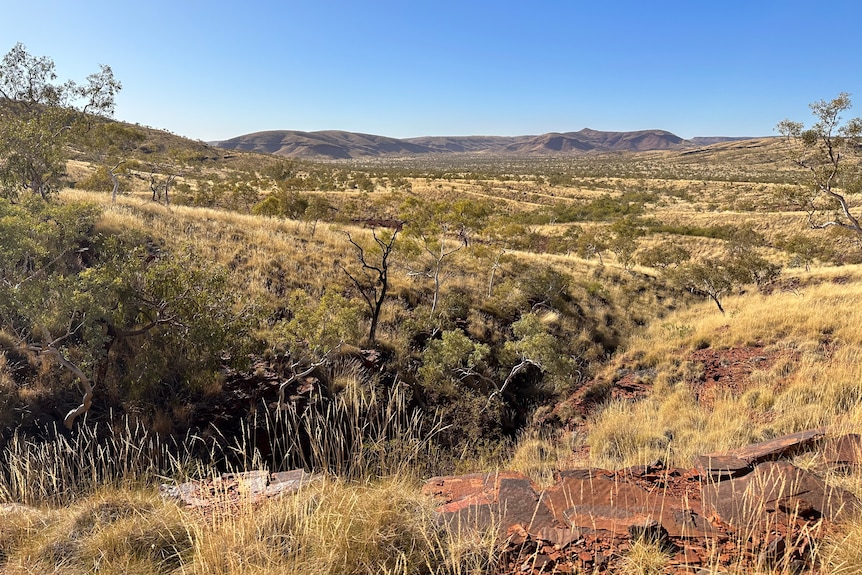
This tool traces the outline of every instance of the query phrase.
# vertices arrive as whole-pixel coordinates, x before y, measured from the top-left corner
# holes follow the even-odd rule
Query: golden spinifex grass
[[[621,575],[660,575],[665,572],[665,568],[669,564],[670,558],[668,551],[664,549],[661,543],[644,539],[634,541],[630,548],[622,557],[619,563],[619,571]]]
[[[435,437],[444,427],[438,418],[425,418],[418,410],[411,408],[406,390],[397,385],[389,390],[381,390],[373,385],[351,385],[334,398],[301,409],[289,404],[283,412],[268,413],[262,421],[249,421],[241,443],[230,447],[232,458],[240,469],[246,469],[262,460],[272,471],[299,468],[331,472],[345,478],[361,478],[387,476],[425,476],[448,471],[453,466],[440,455],[434,441]],[[268,441],[268,454],[261,456],[256,445],[248,441],[255,436],[255,429],[264,430]]]
[[[125,485],[153,481],[161,474],[173,469],[189,469],[189,452],[170,448],[168,443],[149,433],[141,426],[126,419],[113,426],[83,424],[72,438],[62,434],[56,428],[45,432],[52,440],[42,440],[25,437],[16,432],[0,451],[0,501],[30,504],[65,504],[108,485]]]
[[[728,298],[728,314],[720,314],[705,303],[670,315],[631,340],[626,349],[607,370],[623,367],[654,370],[645,376],[652,389],[648,398],[640,402],[617,402],[609,404],[596,418],[588,440],[595,465],[613,467],[648,463],[660,457],[675,465],[687,465],[695,454],[725,450],[785,433],[825,426],[858,431],[862,422],[862,359],[860,355],[862,311],[854,303],[862,294],[856,265],[799,273],[801,287],[788,291],[775,291],[771,295],[749,294]],[[750,346],[763,347],[765,354],[778,358],[766,367],[755,367],[736,392],[719,393],[713,405],[700,405],[693,388],[703,377],[701,364],[688,358],[694,349],[707,348],[722,350]]]
[[[497,557],[496,528],[483,531],[439,523],[432,512],[434,503],[420,494],[418,478],[440,469],[431,441],[437,428],[426,429],[407,407],[403,391],[396,386],[388,394],[351,384],[327,406],[300,411],[293,410],[266,422],[274,456],[267,461],[287,465],[300,464],[357,478],[353,481],[330,478],[293,495],[263,502],[214,500],[209,509],[184,509],[155,495],[158,482],[217,476],[216,463],[223,470],[259,469],[265,459],[253,445],[254,422],[250,422],[245,436],[232,444],[218,445],[191,436],[170,448],[138,427],[125,424],[106,434],[84,425],[74,439],[58,436],[52,441],[31,441],[16,436],[3,450],[5,473],[0,474],[0,515],[0,564],[4,574],[43,572],[66,573],[306,573],[310,571],[335,574],[414,573],[486,573]]]
[[[272,573],[379,574],[434,573],[460,575],[486,573],[492,569],[498,552],[495,530],[476,531],[465,526],[440,524],[433,515],[433,503],[419,494],[418,484],[402,476],[384,480],[353,483],[331,480],[309,486],[298,493],[254,505],[242,500],[227,512],[219,512],[217,501],[209,511],[185,510],[158,497],[153,489],[134,490],[106,488],[63,508],[48,510],[20,507],[0,509],[0,547],[3,570],[8,575],[39,572],[63,573],[220,574]]]
[[[335,397],[301,410],[291,406],[283,413],[264,416],[261,421],[248,420],[237,437],[229,440],[212,432],[207,440],[195,435],[165,440],[126,418],[112,426],[82,424],[71,438],[55,430],[45,433],[52,439],[30,439],[16,433],[0,452],[0,501],[31,504],[67,504],[107,486],[133,486],[152,485],[169,477],[177,481],[214,474],[216,468],[241,471],[262,465],[273,471],[300,468],[337,473],[344,477],[415,476],[447,472],[453,465],[438,455],[433,439],[442,428],[439,420],[424,418],[408,404],[406,392],[397,385],[388,391],[380,391],[371,386],[362,389],[355,387]],[[266,446],[255,444],[261,430],[269,440]]]

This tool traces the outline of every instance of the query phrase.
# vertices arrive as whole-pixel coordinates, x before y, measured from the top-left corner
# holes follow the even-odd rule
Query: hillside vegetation
[[[862,423],[857,301],[861,284],[859,237],[843,225],[811,230],[811,209],[798,201],[808,185],[780,139],[727,142],[696,149],[531,158],[452,157],[317,163],[221,149],[152,130],[98,119],[96,128],[73,133],[58,193],[8,192],[0,201],[0,500],[0,569],[7,573],[42,572],[235,573],[320,570],[330,573],[470,573],[491,571],[496,560],[493,536],[461,533],[435,523],[429,502],[418,496],[417,480],[437,474],[516,468],[544,482],[553,471],[583,464],[614,468],[657,461],[686,466],[693,456],[812,427],[859,433]],[[230,514],[197,516],[155,496],[156,483],[249,469],[286,470],[297,467],[330,474],[312,492]],[[831,554],[836,565],[859,537],[856,524]],[[834,479],[862,493],[857,475]],[[638,392],[621,396],[621,381]]]

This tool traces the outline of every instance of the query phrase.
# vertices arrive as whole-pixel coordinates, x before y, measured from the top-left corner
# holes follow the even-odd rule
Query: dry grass
[[[722,314],[706,303],[671,315],[630,340],[626,352],[615,363],[656,369],[652,393],[644,402],[610,404],[595,420],[589,439],[596,465],[619,466],[647,463],[657,458],[668,458],[671,463],[685,465],[697,454],[728,449],[777,435],[823,426],[859,431],[862,427],[862,395],[858,383],[862,378],[862,358],[859,351],[862,340],[862,312],[853,302],[862,295],[862,284],[856,280],[861,269],[849,266],[839,269],[816,270],[800,276],[805,287],[795,292],[776,292],[771,295],[749,294],[728,298],[726,306],[730,313]],[[740,394],[719,395],[714,405],[704,406],[697,401],[691,386],[702,378],[697,365],[684,359],[692,350],[707,347],[719,350],[749,346],[764,346],[767,353],[778,353],[780,359],[771,367],[754,370]]]
[[[515,444],[511,458],[505,465],[505,469],[520,472],[531,479],[538,488],[547,488],[555,483],[555,472],[570,468],[572,464],[571,457],[572,451],[583,443],[583,438],[577,434],[552,435],[531,431],[524,434]]]
[[[419,494],[417,484],[400,477],[379,481],[355,483],[330,480],[310,486],[299,493],[258,504],[243,501],[229,512],[184,510],[156,495],[154,491],[105,489],[64,508],[45,510],[23,507],[0,508],[0,552],[2,572],[9,575],[51,572],[65,574],[92,573],[193,574],[304,573],[346,574],[411,573],[465,574],[486,573],[497,556],[494,531],[481,532],[438,523],[433,514],[433,503]]]
[[[619,270],[609,255],[606,266],[574,257],[511,251],[507,273],[539,266],[553,268],[574,278],[574,298],[588,308],[594,301],[608,300],[607,328],[614,318],[635,316],[640,324],[669,309],[676,309],[629,338],[623,353],[609,363],[602,377],[609,381],[619,366],[655,369],[652,395],[641,402],[611,402],[596,417],[589,434],[592,463],[608,468],[661,461],[683,466],[700,453],[725,450],[782,433],[826,425],[836,432],[862,430],[862,329],[862,312],[857,304],[862,293],[862,268],[850,266],[798,273],[798,286],[766,295],[751,292],[726,298],[724,316],[708,302],[681,309],[681,296],[661,294],[654,270],[635,267],[631,273]],[[321,571],[327,573],[485,573],[493,564],[495,548],[489,533],[462,533],[431,522],[428,503],[416,497],[415,469],[372,458],[385,449],[388,431],[364,446],[346,445],[346,429],[361,427],[360,410],[346,410],[303,425],[319,430],[316,461],[344,473],[346,463],[359,461],[360,477],[373,469],[389,468],[391,479],[351,484],[332,480],[302,495],[204,521],[137,494],[95,494],[65,510],[16,512],[0,531],[0,554],[10,557],[7,569],[27,569],[24,557],[35,557],[40,568],[55,559],[62,572],[120,572],[245,573]],[[623,190],[655,191],[660,197],[648,214],[664,223],[706,226],[749,224],[772,242],[798,229],[803,219],[798,213],[764,210],[764,203],[791,175],[775,162],[776,140],[729,143],[694,153],[650,152],[603,169],[599,160],[573,162],[573,185],[553,186],[499,179],[411,178],[413,192],[428,197],[458,196],[492,200],[508,213],[531,211],[560,202],[572,204],[621,194]],[[314,235],[306,223],[197,208],[154,205],[141,189],[108,207],[99,225],[102,231],[137,230],[143,236],[164,239],[167,249],[184,249],[232,270],[249,297],[275,303],[296,287],[318,296],[327,290],[350,289],[337,263],[356,258],[343,230],[367,241],[370,231],[321,222]],[[762,345],[768,353],[779,352],[776,364],[753,371],[741,393],[719,394],[709,406],[701,405],[690,385],[701,377],[700,366],[685,359],[692,350],[708,347],[716,349]],[[520,439],[509,464],[544,485],[565,461],[573,441],[529,433]],[[852,521],[820,551],[830,573],[859,573],[860,526]],[[406,355],[410,348],[398,328],[419,312],[394,299],[383,308],[382,339]],[[645,540],[632,547],[623,564],[625,573],[660,573],[668,561],[664,550]],[[473,293],[485,293],[488,267],[465,252],[458,254],[452,284]],[[73,541],[63,534],[112,496],[134,511],[106,521],[96,520]],[[6,497],[36,502],[47,498],[52,485],[20,479],[6,490]],[[723,253],[723,242],[714,239],[672,235],[698,257]],[[427,287],[399,273],[393,276],[393,292],[413,297]],[[578,333],[584,357],[597,363],[604,359],[604,348],[589,343],[596,333]],[[862,494],[858,474],[832,476],[828,479]],[[67,189],[64,198],[105,203],[106,196]],[[338,383],[360,404],[359,385],[346,374]],[[34,478],[40,467],[23,459],[13,464]],[[107,470],[69,492],[89,493]],[[521,296],[516,286],[496,298],[501,306]],[[146,539],[144,532],[158,528],[156,520],[164,520],[162,540]],[[559,235],[568,225],[534,226],[542,234]],[[769,258],[784,262],[786,256],[774,249],[762,250]],[[367,196],[344,192],[343,201],[369,201]],[[670,238],[663,234],[644,238],[642,247]],[[326,417],[341,420],[345,427],[326,428]],[[84,174],[88,167],[74,164],[69,173]],[[471,329],[479,331],[479,313],[473,312]],[[371,194],[372,201],[385,202],[383,194]],[[63,475],[52,467],[45,478]],[[286,444],[283,451],[295,454],[296,448]],[[96,557],[99,546],[109,551]],[[260,463],[251,455],[246,464]]]
[[[664,571],[670,559],[668,553],[662,548],[661,543],[647,540],[637,540],[632,545],[628,552],[625,554],[620,563],[620,575],[661,575]]]

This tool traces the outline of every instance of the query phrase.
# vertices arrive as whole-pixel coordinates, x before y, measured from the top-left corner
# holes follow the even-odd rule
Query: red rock
[[[713,454],[695,457],[694,466],[700,476],[706,479],[714,481],[720,481],[729,478],[738,477],[749,473],[752,469],[748,462],[738,457],[731,455],[723,455]]]
[[[825,430],[821,428],[794,433],[733,450],[729,454],[752,464],[774,459],[811,446],[825,436]]]
[[[551,542],[557,549],[563,549],[575,542],[581,539],[581,535],[580,530],[574,529],[551,527],[545,527],[536,531],[535,536],[541,540]]]
[[[301,469],[296,469],[290,471],[273,473],[267,486],[264,493],[268,497],[290,494],[296,492],[304,487],[323,480],[323,476],[319,474],[309,473]]]
[[[529,535],[526,531],[521,524],[514,524],[508,528],[507,533],[507,539],[510,544],[515,545],[521,545],[528,539]]]
[[[704,506],[714,511],[733,527],[746,529],[769,522],[769,512],[782,512],[782,507],[786,509],[804,505],[808,512],[833,521],[843,512],[848,513],[862,509],[858,499],[845,490],[827,485],[819,478],[786,462],[770,462],[758,465],[752,473],[743,477],[704,487]],[[774,524],[786,524],[787,520],[772,519]]]
[[[862,436],[855,434],[849,434],[835,438],[829,438],[824,441],[821,448],[824,461],[827,465],[834,467],[842,467],[847,466],[854,467],[862,465]]]
[[[701,553],[696,550],[689,548],[685,548],[680,552],[676,553],[672,559],[672,563],[686,565],[700,565],[704,563],[704,558]]]
[[[446,521],[452,520],[471,524],[479,528],[486,528],[493,525],[499,525],[503,533],[512,524],[519,523],[529,532],[546,527],[552,527],[557,523],[552,515],[541,501],[530,480],[520,473],[512,472],[487,473],[461,476],[437,477],[428,480],[422,490],[424,493],[446,500],[437,510]]]
[[[561,473],[559,482],[542,493],[542,500],[556,518],[574,528],[583,530],[606,531],[627,537],[629,527],[642,525],[651,520],[658,521],[670,535],[677,537],[701,537],[712,533],[715,529],[701,516],[699,504],[663,494],[659,491],[649,492],[636,485],[614,480],[613,476],[601,470],[578,470]]]
[[[608,558],[607,555],[600,551],[599,551],[594,554],[594,562],[597,568],[602,568],[606,563]]]

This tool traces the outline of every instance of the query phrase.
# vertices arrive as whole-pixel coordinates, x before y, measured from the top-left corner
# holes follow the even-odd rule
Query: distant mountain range
[[[628,132],[606,132],[586,128],[577,132],[549,133],[537,136],[447,136],[401,139],[342,131],[324,131],[308,132],[285,130],[257,132],[210,144],[223,148],[268,153],[290,157],[314,159],[344,159],[385,156],[410,156],[426,154],[461,153],[516,156],[595,152],[663,150],[706,145],[749,138],[704,137],[685,140],[674,134],[663,130],[648,130]]]

